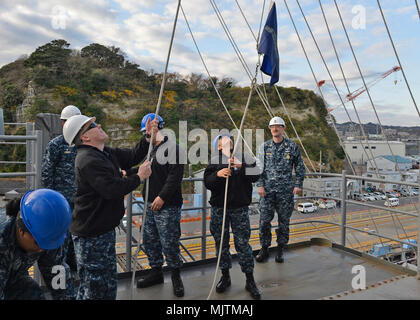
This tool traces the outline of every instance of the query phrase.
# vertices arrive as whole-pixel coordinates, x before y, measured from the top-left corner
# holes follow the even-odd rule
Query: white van
[[[398,206],[399,204],[399,199],[397,198],[390,198],[386,201],[385,201],[384,205],[389,207]]]
[[[298,211],[304,213],[311,213],[317,211],[318,208],[313,203],[309,203],[310,202],[306,203],[302,203],[298,204]]]

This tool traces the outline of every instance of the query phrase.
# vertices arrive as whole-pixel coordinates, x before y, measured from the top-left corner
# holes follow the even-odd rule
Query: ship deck
[[[262,293],[262,300],[310,300],[325,299],[329,300],[338,299],[420,299],[420,282],[416,276],[416,272],[392,263],[341,246],[324,239],[315,238],[308,241],[291,244],[284,253],[285,262],[281,264],[275,262],[273,251],[267,263],[255,263],[254,277]],[[165,280],[163,284],[147,288],[131,290],[131,273],[120,273],[117,300],[206,300],[212,285],[216,264],[216,258],[185,264],[182,270],[182,274],[185,290],[185,296],[179,299],[173,295],[169,269],[164,269]],[[221,294],[213,293],[210,300],[251,300],[249,293],[244,290],[245,278],[239,267],[236,256],[233,256],[233,267],[231,271],[232,285],[227,291]],[[352,281],[359,273],[352,273],[353,266],[363,266],[366,276],[366,290],[353,290]],[[136,280],[147,271],[143,270],[136,273]],[[217,282],[221,276],[218,271]]]

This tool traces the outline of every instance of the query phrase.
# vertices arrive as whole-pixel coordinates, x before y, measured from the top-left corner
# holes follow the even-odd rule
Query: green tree
[[[124,65],[125,60],[124,53],[118,48],[113,46],[107,47],[96,43],[94,43],[81,49],[81,57],[87,57],[91,58],[98,63],[100,67],[111,68],[123,68],[125,64]],[[134,66],[128,65],[129,68]]]
[[[4,110],[4,114],[5,122],[9,122],[13,121],[13,113],[16,109],[16,107],[22,103],[23,99],[23,92],[13,84],[6,84],[0,86],[0,105]]]
[[[59,40],[54,40],[42,46],[37,48],[29,57],[24,63],[25,66],[33,67],[37,65],[42,65],[50,68],[54,73],[58,74],[62,72],[67,66],[67,60],[71,54],[71,50],[67,48],[71,45],[66,41],[61,39]]]

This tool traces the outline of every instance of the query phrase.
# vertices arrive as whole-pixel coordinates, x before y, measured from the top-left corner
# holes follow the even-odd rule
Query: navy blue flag
[[[264,73],[271,76],[270,87],[274,84],[279,81],[279,55],[277,45],[277,24],[276,5],[274,2],[269,13],[267,19],[264,29],[261,36],[260,42],[258,46],[258,54],[264,54],[263,62],[260,70]]]

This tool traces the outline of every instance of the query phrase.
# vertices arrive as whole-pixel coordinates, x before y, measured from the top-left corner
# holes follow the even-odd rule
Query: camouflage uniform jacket
[[[54,265],[62,265],[58,251],[61,248],[54,250],[46,250],[40,253],[29,254],[22,250],[19,245],[16,234],[16,217],[4,219],[0,223],[0,300],[5,299],[5,290],[9,289],[13,289],[13,286],[19,283],[19,279],[23,276],[28,275],[28,269],[36,262],[38,262],[38,266],[48,288],[51,292],[54,299],[64,299],[72,297],[73,293],[74,287],[67,282],[66,290],[53,290],[51,286],[53,278],[56,275],[51,272]],[[70,281],[71,277],[67,276],[65,281]]]
[[[61,193],[67,200],[72,207],[73,204],[75,191],[76,193],[74,164],[77,153],[76,147],[70,147],[64,139],[63,134],[51,140],[47,145],[46,152],[43,157],[41,170],[43,187],[55,190]]]
[[[259,165],[263,167],[263,171],[257,183],[258,187],[263,186],[266,192],[275,191],[292,191],[294,187],[302,188],[305,172],[304,164],[300,154],[300,149],[294,142],[288,139],[284,138],[281,143],[276,143],[271,139],[265,142],[260,148],[258,157]],[[292,172],[294,167],[296,175],[296,181],[293,181]]]

